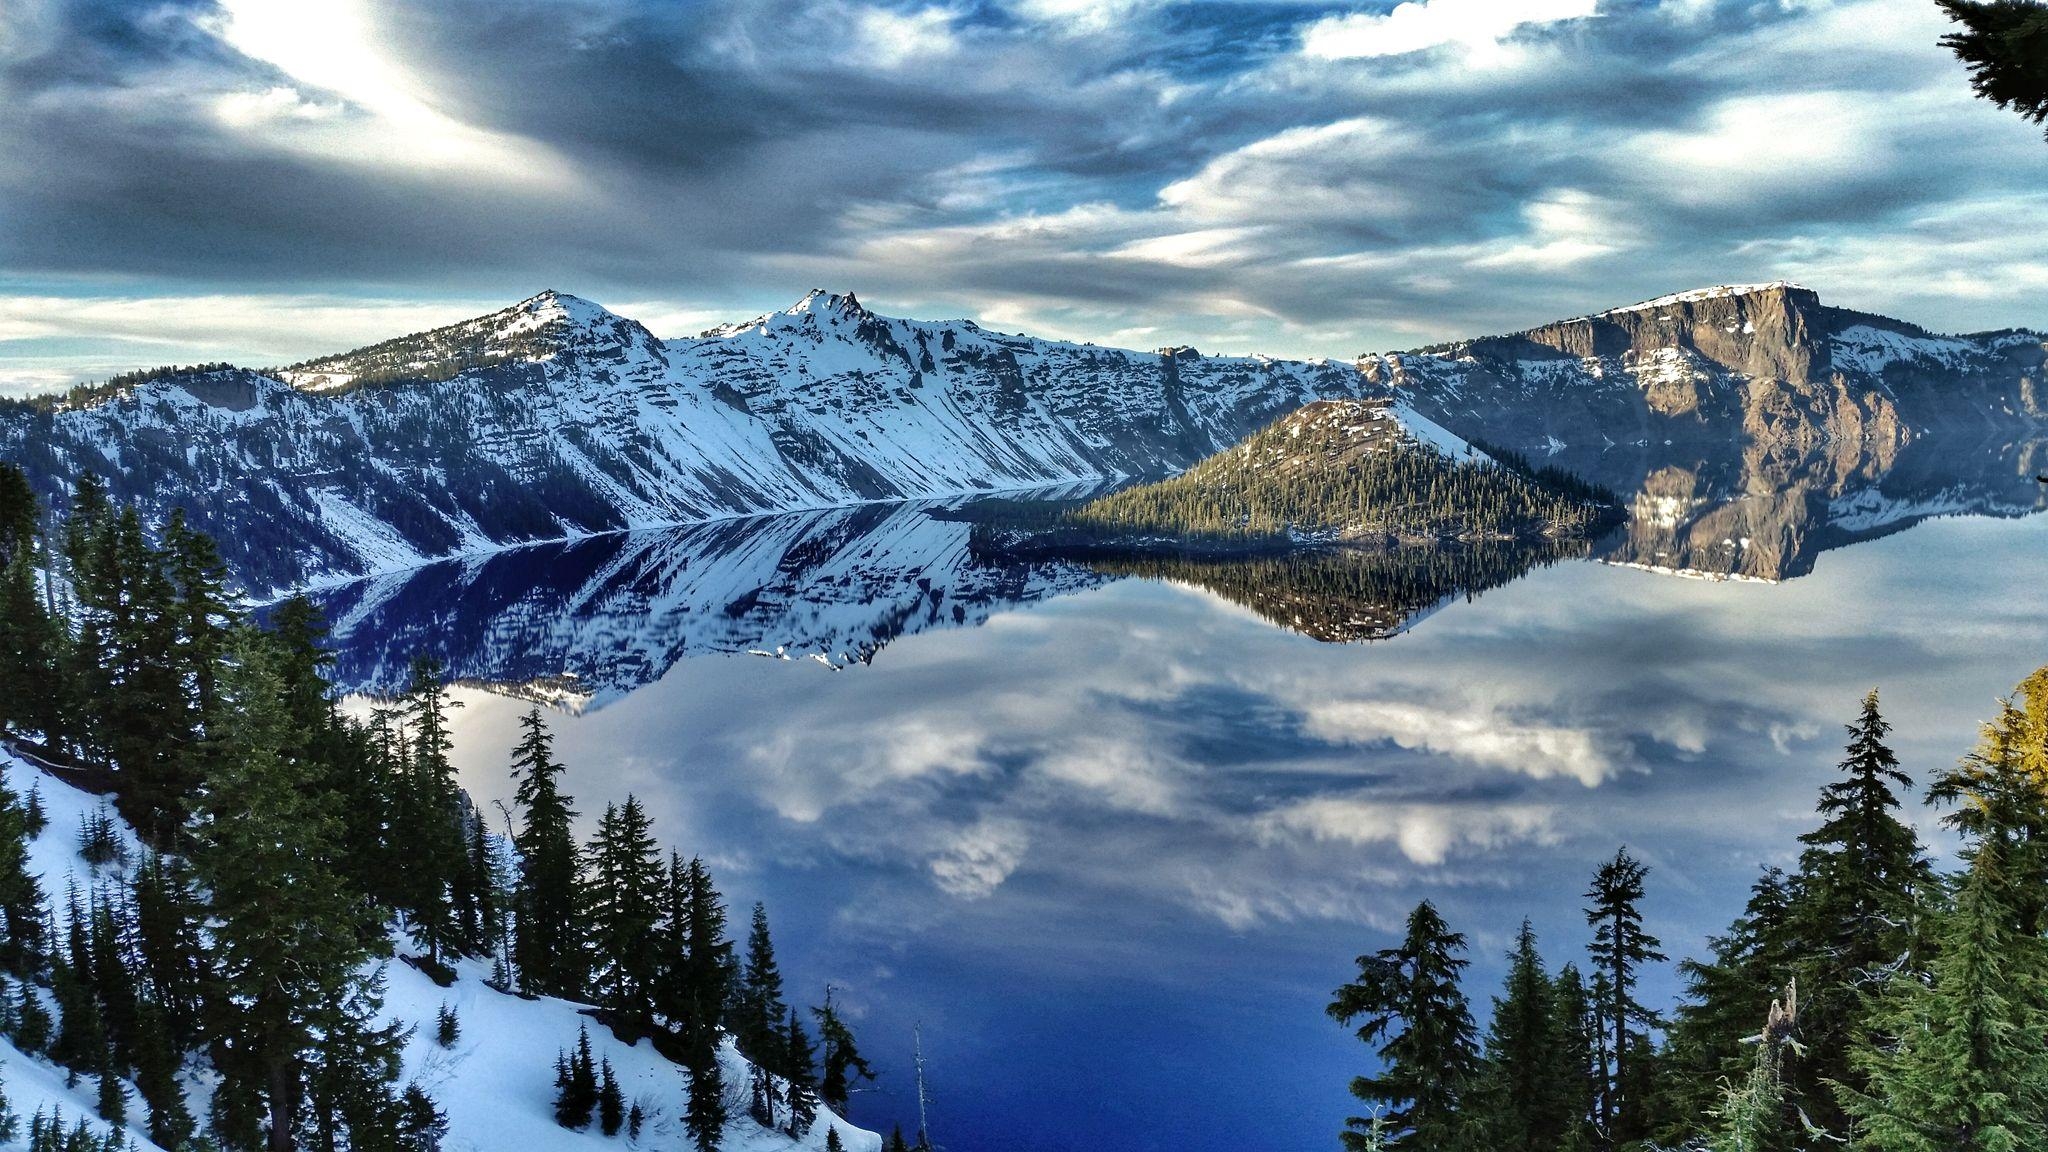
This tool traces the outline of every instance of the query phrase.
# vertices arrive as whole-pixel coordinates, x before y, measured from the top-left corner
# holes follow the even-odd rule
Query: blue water
[[[1090,582],[911,628],[843,669],[698,645],[553,724],[585,816],[633,792],[650,807],[665,843],[708,858],[735,910],[766,900],[790,987],[814,1003],[832,983],[884,1075],[850,1110],[867,1127],[916,1126],[910,1039],[922,1027],[933,1139],[948,1151],[1330,1149],[1352,1105],[1344,1087],[1369,1054],[1322,1013],[1357,954],[1388,945],[1413,902],[1428,897],[1472,940],[1468,993],[1482,1012],[1503,973],[1502,951],[1526,914],[1553,965],[1582,954],[1581,893],[1594,866],[1623,843],[1651,865],[1649,925],[1675,957],[1694,952],[1738,910],[1760,863],[1789,863],[1863,691],[1880,686],[1905,767],[1919,777],[1965,753],[1995,698],[2048,656],[2048,603],[2040,584],[2048,518],[1942,520],[1822,555],[1811,574],[1780,584],[1697,581],[1578,561],[1542,569],[1471,601],[1455,600],[1391,641],[1330,645],[1284,629],[1208,591],[1142,580]],[[461,690],[456,752],[465,786],[486,803],[510,797],[505,762],[525,700],[473,686]],[[506,658],[572,612],[543,597],[519,624],[485,627]],[[1648,983],[1654,997],[1676,989],[1668,968]],[[1946,847],[1930,813],[1914,808],[1929,838]]]

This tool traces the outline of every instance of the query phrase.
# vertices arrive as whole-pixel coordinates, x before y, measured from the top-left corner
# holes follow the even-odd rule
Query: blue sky
[[[811,286],[853,290],[879,310],[1132,346],[1341,356],[1517,327],[1700,284],[1793,278],[1840,302],[1955,330],[2048,322],[2048,146],[2033,126],[1971,98],[1962,68],[1936,44],[1946,24],[1929,0],[1429,0],[1401,5],[1270,0],[872,0],[330,0],[15,0],[0,22],[0,391],[24,392],[146,364],[218,359],[275,364],[467,316],[552,286],[592,298],[672,336],[789,303]]]

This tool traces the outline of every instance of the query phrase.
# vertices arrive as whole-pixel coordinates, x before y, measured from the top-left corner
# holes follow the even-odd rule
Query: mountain
[[[1779,539],[1780,561],[1718,557],[1685,519],[1628,561],[1733,571],[1795,574],[1836,514],[1910,523],[1920,497],[1866,493],[1879,476],[1940,454],[1917,446],[1957,436],[1991,440],[1994,460],[2023,463],[2048,431],[2041,333],[2013,331],[1956,337],[1822,304],[1809,289],[1775,284],[1694,291],[1511,334],[1348,363],[1205,356],[1186,348],[1147,353],[1004,335],[966,321],[928,322],[878,317],[850,295],[813,292],[789,309],[673,341],[579,298],[549,291],[478,319],[269,372],[227,367],[141,374],[77,399],[0,405],[0,457],[21,463],[44,498],[58,498],[88,469],[157,518],[178,506],[219,541],[241,587],[257,595],[533,542],[745,515],[1173,474],[1313,400],[1398,396],[1409,411],[1459,436],[1522,451],[1629,494],[1681,490],[1701,513],[1786,476],[1827,475],[1793,511],[1762,519],[1749,539]]]
[[[1524,453],[1632,497],[1629,529],[1600,553],[1613,562],[1660,570],[1775,580],[1804,574],[1823,550],[1903,529],[1930,514],[2023,515],[2047,507],[2033,474],[2048,457],[2048,335],[2025,329],[1946,337],[1904,322],[1822,304],[1810,289],[1782,282],[1696,290],[1507,335],[1359,359],[1366,376],[1454,433]]]
[[[151,375],[84,403],[14,405],[0,415],[0,456],[22,462],[45,497],[56,497],[87,469],[109,478],[115,495],[160,516],[176,505],[219,540],[242,586],[255,593],[411,566],[426,560],[520,543],[758,513],[1042,486],[1175,471],[1311,399],[1359,394],[1362,376],[1352,364],[1206,356],[1185,348],[1150,354],[998,334],[966,321],[924,322],[877,317],[851,296],[812,292],[791,308],[684,340],[662,342],[641,326],[578,298],[548,291],[490,316],[268,373],[235,368]]]

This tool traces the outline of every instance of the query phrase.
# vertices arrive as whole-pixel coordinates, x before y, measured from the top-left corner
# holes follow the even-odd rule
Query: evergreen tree
[[[35,874],[28,867],[31,815],[18,796],[0,776],[0,969],[23,976],[39,968],[46,943],[44,895]]]
[[[574,1129],[587,1128],[600,1101],[600,1085],[587,1028],[580,1028],[578,1043],[574,1052],[559,1055],[556,1066],[556,1087],[555,1116],[561,1126]]]
[[[1377,1077],[1355,1077],[1350,1088],[1359,1099],[1384,1105],[1386,1121],[1399,1145],[1428,1152],[1456,1147],[1460,1133],[1458,1108],[1478,1067],[1473,1021],[1457,981],[1468,962],[1460,956],[1466,944],[1462,934],[1452,932],[1427,900],[1411,913],[1402,945],[1358,957],[1359,977],[1337,989],[1326,1012],[1341,1025],[1359,1021],[1358,1038],[1376,1049],[1384,1067]],[[1370,1120],[1353,1116],[1343,1137],[1346,1148],[1365,1149]]]
[[[1941,7],[1962,28],[1943,37],[1941,42],[1969,67],[1975,93],[2002,108],[2009,108],[2037,124],[2048,121],[2048,5],[2036,0],[1936,0]]]
[[[624,1098],[608,1058],[601,1062],[598,1107],[600,1128],[605,1137],[615,1136],[624,1124]]]
[[[290,1152],[296,1145],[308,1052],[342,1042],[327,1006],[344,1001],[365,982],[357,968],[365,960],[363,910],[333,869],[338,821],[311,765],[287,752],[294,742],[286,727],[278,654],[265,637],[243,630],[231,642],[231,659],[222,667],[223,723],[210,737],[212,778],[203,794],[194,835],[193,861],[211,896],[209,931],[213,964],[213,1035],[226,1098],[216,1094],[216,1128],[231,1142],[253,1135],[251,1104],[262,1099],[270,1152]]]
[[[726,909],[702,858],[694,858],[680,870],[672,858],[670,871],[672,951],[680,956],[680,963],[671,965],[674,1007],[669,1011],[674,1025],[698,1047],[716,1046],[718,1029],[724,1021],[727,1003],[732,998],[736,977],[732,943],[726,936]]]
[[[844,1152],[844,1145],[835,1127],[827,1130],[825,1146],[826,1152]]]
[[[788,1010],[783,1000],[782,980],[775,957],[765,906],[758,902],[754,905],[744,963],[737,991],[737,1006],[734,1016],[734,1030],[742,1052],[757,1063],[774,1063],[787,1046],[781,1027]]]
[[[793,1139],[801,1140],[809,1131],[815,1121],[819,1099],[814,1069],[816,1054],[795,1010],[791,1008],[786,1028],[788,1045],[786,1055],[780,1062],[779,1072],[787,1080],[790,1115],[786,1131]]]
[[[148,1109],[147,1126],[151,1141],[164,1149],[181,1149],[194,1134],[195,1123],[187,1107],[182,1084],[178,1080],[181,1053],[169,1030],[164,1013],[153,999],[144,999],[138,1012],[137,1085]]]
[[[1585,1152],[1598,1144],[1595,1123],[1601,1086],[1604,1081],[1604,1066],[1600,1060],[1602,1028],[1596,1004],[1575,964],[1566,963],[1554,981],[1553,1006],[1559,1049],[1560,1112],[1566,1125],[1557,1147],[1563,1152]]]
[[[1889,979],[1878,1008],[1872,1040],[1859,1047],[1852,1058],[1867,1087],[1837,1084],[1847,1109],[1856,1122],[1858,1147],[1875,1152],[2041,1152],[2048,1144],[2048,958],[2048,941],[2012,931],[2013,913],[2001,897],[2012,880],[2002,873],[2004,845],[1989,839],[1979,843],[1953,907],[1938,919],[1938,947],[1926,981],[1902,972]]]
[[[2048,667],[2042,667],[2022,682],[2014,694],[2001,702],[1996,718],[1984,725],[1976,748],[1956,767],[1935,778],[1928,791],[1928,803],[1954,803],[1958,807],[1943,822],[1977,842],[1995,846],[2008,887],[2002,898],[2013,912],[2015,931],[2023,936],[2039,936],[2048,922],[2048,783],[2048,688]]]
[[[877,1075],[860,1053],[852,1030],[834,1007],[832,986],[827,985],[824,1005],[812,1009],[818,1023],[822,1051],[822,1073],[819,1090],[822,1101],[843,1116],[850,1116],[848,1108],[850,1090],[855,1080],[874,1080]]]
[[[479,942],[463,936],[454,892],[460,875],[468,866],[459,792],[449,754],[452,744],[447,713],[460,703],[449,698],[439,662],[423,655],[412,664],[405,703],[409,729],[408,758],[400,790],[396,840],[405,846],[405,889],[403,900],[413,938],[427,951],[427,961],[438,966],[444,953],[460,954],[475,950]]]
[[[1687,959],[1678,965],[1687,989],[1667,1035],[1662,1093],[1673,1126],[1660,1131],[1661,1142],[1674,1147],[1707,1134],[1706,1121],[1725,1105],[1726,1085],[1748,1083],[1755,1072],[1755,1052],[1749,1038],[1755,1034],[1756,1000],[1783,973],[1791,972],[1802,951],[1794,935],[1793,909],[1798,900],[1795,881],[1777,868],[1767,868],[1754,884],[1744,912],[1725,934],[1709,940],[1710,959]],[[1795,1051],[1780,1051],[1773,1081],[1790,1118],[1801,1105],[1788,1080],[1800,1062]],[[1775,1130],[1787,1135],[1799,1129],[1789,1122]]]
[[[900,1125],[893,1127],[892,1133],[885,1147],[885,1152],[909,1152],[909,1146],[905,1140]]]
[[[570,798],[560,791],[558,778],[565,768],[553,758],[551,736],[537,707],[521,720],[523,736],[513,755],[512,767],[521,822],[513,838],[520,861],[514,896],[513,957],[521,990],[530,995],[579,996],[588,980],[578,920],[579,862],[571,828],[575,815]]]
[[[685,1065],[689,1076],[684,1125],[698,1152],[717,1152],[723,1135],[725,1119],[723,1075],[717,1056],[716,1039],[699,1039],[687,1044]]]
[[[1763,1030],[1752,1038],[1755,1054],[1750,1072],[1740,1084],[1722,1081],[1723,1100],[1712,1115],[1719,1125],[1709,1145],[1713,1152],[1767,1152],[1784,1147],[1789,1131],[1783,1067],[1788,1050],[1797,1051],[1795,1035],[1799,1008],[1795,983],[1788,986],[1783,998],[1772,1002]]]
[[[624,804],[607,807],[588,851],[586,911],[594,973],[593,987],[600,1005],[634,1019],[645,1020],[652,1016],[652,995],[659,952],[656,930],[660,920],[659,898],[665,877],[648,819],[636,798],[629,795]]]
[[[1640,1082],[1631,1077],[1630,1061],[1639,1049],[1631,1041],[1631,1026],[1646,1030],[1660,1025],[1658,1015],[1634,996],[1642,965],[1667,959],[1657,948],[1661,942],[1643,929],[1639,905],[1644,896],[1645,867],[1624,849],[1599,868],[1585,898],[1592,902],[1585,910],[1586,920],[1596,931],[1588,953],[1604,975],[1606,1000],[1600,1006],[1612,1040],[1608,1055],[1608,1080],[1601,1098],[1601,1128],[1607,1140],[1619,1145],[1641,1137],[1647,1124],[1647,1101],[1632,1100],[1628,1092]]]
[[[1850,738],[1839,779],[1824,787],[1818,805],[1822,826],[1802,836],[1801,879],[1791,927],[1800,947],[1794,964],[1805,996],[1798,1020],[1805,1056],[1791,1064],[1792,1095],[1822,1129],[1840,1131],[1844,1120],[1825,1082],[1855,1082],[1847,1057],[1860,1015],[1863,995],[1893,969],[1911,966],[1917,893],[1932,878],[1913,830],[1895,815],[1901,802],[1896,791],[1912,784],[1884,739],[1891,729],[1880,713],[1875,689],[1864,698],[1859,719],[1848,727]]]
[[[399,1102],[397,1130],[399,1152],[438,1152],[448,1129],[448,1119],[429,1094],[418,1083],[409,1083],[404,1089]]]
[[[1474,1101],[1483,1141],[1489,1148],[1522,1152],[1556,1152],[1572,1127],[1574,1098],[1565,1057],[1564,1022],[1558,1016],[1555,985],[1544,970],[1530,923],[1525,919],[1509,957],[1510,966],[1502,996],[1496,997],[1484,1048],[1485,1061]]]

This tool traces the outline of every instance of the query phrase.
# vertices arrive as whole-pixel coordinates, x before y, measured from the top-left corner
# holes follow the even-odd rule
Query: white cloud
[[[1408,0],[1387,13],[1359,13],[1326,17],[1312,24],[1303,32],[1302,47],[1306,55],[1327,59],[1363,58],[1402,55],[1453,44],[1469,50],[1492,48],[1524,26],[1593,16],[1597,0]]]
[[[956,833],[931,859],[928,866],[935,883],[948,894],[969,900],[985,898],[1002,885],[1021,863],[1029,844],[1029,838],[1022,825],[1010,820],[987,819]]]
[[[565,187],[572,182],[570,169],[537,142],[475,127],[441,108],[429,80],[400,64],[390,52],[388,31],[378,28],[365,0],[326,0],[320,4],[290,0],[223,0],[223,15],[212,29],[234,50],[275,67],[298,83],[228,91],[215,99],[215,111],[224,126],[256,136],[273,145],[353,163],[392,164],[407,168],[469,170],[507,182]],[[339,116],[340,109],[303,94],[304,87],[334,93],[362,114]]]
[[[1394,843],[1411,863],[1428,866],[1441,865],[1455,848],[1496,848],[1515,843],[1555,843],[1558,838],[1553,807],[1523,804],[1487,806],[1377,800],[1366,796],[1323,796],[1300,801],[1264,814],[1258,821],[1259,832],[1268,839],[1289,833],[1305,835],[1314,840],[1359,844]]]
[[[1575,779],[1588,787],[1597,786],[1613,773],[1614,765],[1591,732],[1575,728],[1519,721],[1479,702],[1437,706],[1391,701],[1350,700],[1310,704],[1305,710],[1304,729],[1320,739],[1362,744],[1388,740],[1400,747],[1443,755],[1485,767],[1505,769],[1539,779],[1562,777]]]
[[[891,70],[936,57],[953,54],[959,47],[952,28],[957,13],[933,6],[906,13],[872,6],[854,10],[852,17],[853,36],[844,57],[849,63]]]

